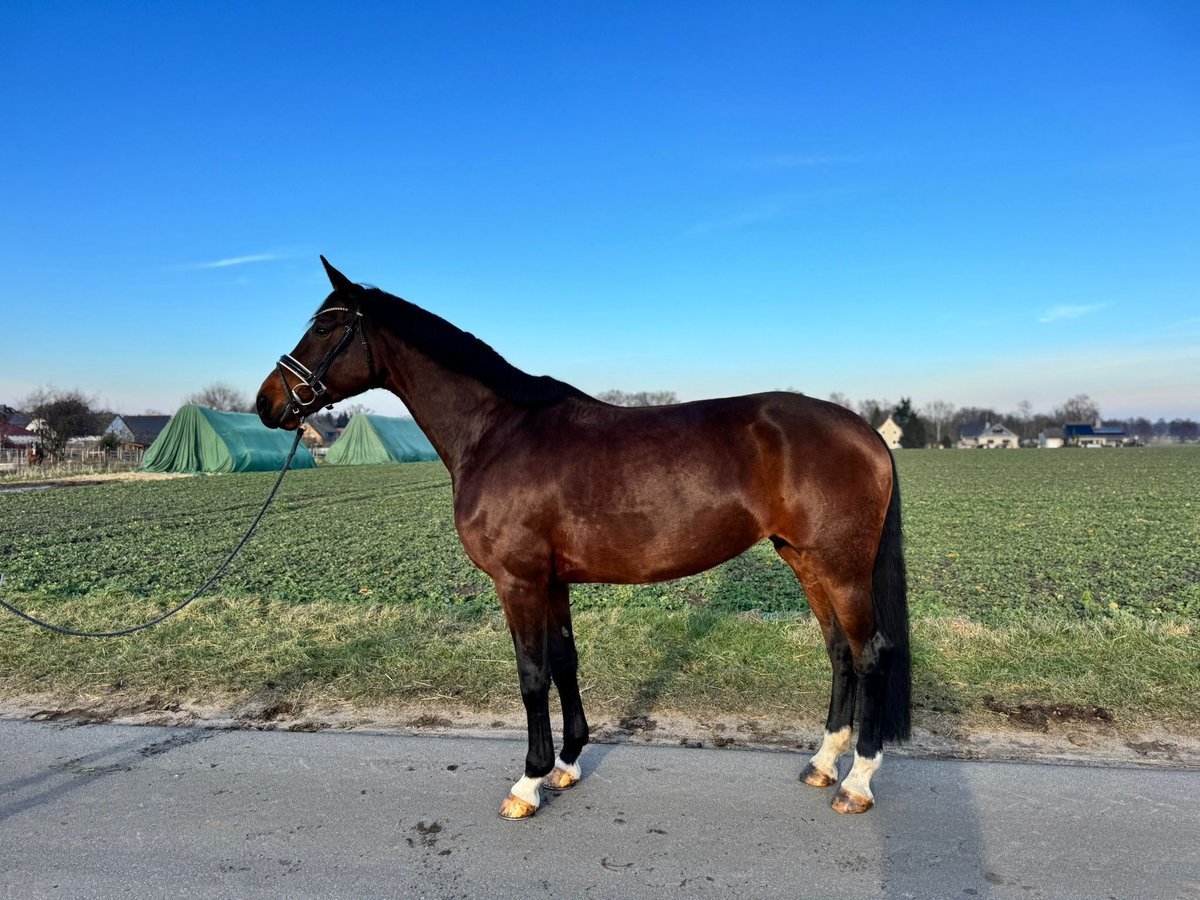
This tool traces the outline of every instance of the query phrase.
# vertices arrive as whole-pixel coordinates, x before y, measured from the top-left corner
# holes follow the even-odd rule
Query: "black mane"
[[[569,398],[591,398],[577,388],[548,376],[533,376],[511,365],[489,345],[438,316],[407,301],[376,288],[362,287],[358,292],[367,325],[378,323],[439,364],[481,382],[507,401],[521,407],[538,408],[549,406]]]

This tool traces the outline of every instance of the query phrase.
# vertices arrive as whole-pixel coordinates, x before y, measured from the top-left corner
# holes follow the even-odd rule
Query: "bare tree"
[[[645,391],[634,393],[626,393],[616,389],[598,393],[595,398],[602,402],[617,406],[632,407],[659,406],[675,404],[679,402],[676,393],[672,391]]]
[[[25,400],[24,405],[31,420],[30,430],[34,430],[47,453],[52,457],[60,455],[70,439],[96,433],[104,427],[99,421],[101,415],[92,409],[90,400],[78,391],[66,391],[53,388],[45,388],[34,392]]]
[[[1090,423],[1095,421],[1100,414],[1098,405],[1086,394],[1077,394],[1055,410],[1056,417],[1063,423]]]
[[[218,381],[210,384],[200,391],[185,398],[184,403],[197,405],[220,411],[239,412],[253,412],[254,408],[242,393],[236,388],[225,382]]]
[[[867,398],[858,403],[858,413],[873,427],[877,428],[884,423],[895,407],[889,400],[883,399],[878,400]]]
[[[943,428],[949,426],[953,419],[956,411],[955,407],[952,403],[942,400],[935,400],[926,404],[922,409],[923,416],[935,425],[936,442],[939,446],[942,441]]]
[[[1034,416],[1032,403],[1027,399],[1019,401],[1015,412],[1010,414],[1010,418],[1019,426],[1019,431],[1021,439],[1028,439],[1031,435],[1033,418]]]
[[[374,414],[374,410],[362,403],[343,403],[329,415],[336,428],[343,428],[347,426],[350,419],[356,415],[370,415]]]
[[[843,393],[835,391],[830,394],[828,400],[832,403],[836,404],[848,409],[853,410],[854,406],[850,398]]]
[[[348,417],[352,417],[356,415],[372,415],[376,411],[362,403],[346,403],[341,408],[341,412],[344,412]]]

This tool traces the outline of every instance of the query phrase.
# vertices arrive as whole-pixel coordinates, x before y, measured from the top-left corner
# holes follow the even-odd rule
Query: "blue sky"
[[[792,386],[810,394],[938,400],[1010,410],[1026,398],[1042,410],[1088,392],[1106,415],[1200,416],[1200,7],[1193,3],[501,4],[45,3],[0,7],[0,402],[16,403],[37,387],[78,388],[121,412],[173,411],[184,396],[218,379],[253,393],[280,353],[290,350],[327,287],[316,255],[323,253],[349,276],[405,297],[476,333],[521,368],[562,378],[586,390],[675,390],[683,400]],[[364,398],[380,413],[402,409],[388,394]]]

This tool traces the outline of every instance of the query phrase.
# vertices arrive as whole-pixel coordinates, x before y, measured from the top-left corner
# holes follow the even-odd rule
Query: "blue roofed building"
[[[1119,447],[1131,443],[1131,439],[1122,426],[1103,426],[1099,419],[1093,423],[1068,423],[1063,426],[1064,441],[1067,446],[1092,447]]]

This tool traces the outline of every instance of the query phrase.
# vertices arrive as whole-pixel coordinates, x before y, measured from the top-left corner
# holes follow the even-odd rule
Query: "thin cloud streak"
[[[260,262],[274,261],[282,259],[282,255],[266,253],[268,254],[254,254],[222,259],[214,261],[195,264],[191,268],[200,269],[218,269]]]
[[[1037,318],[1037,322],[1044,324],[1081,318],[1103,308],[1106,304],[1084,304],[1082,305],[1059,305],[1048,310]]]
[[[724,218],[700,222],[687,229],[686,234],[690,236],[700,236],[719,231],[739,229],[751,225],[791,214],[799,207],[806,202],[844,195],[851,192],[843,190],[823,190],[800,193],[788,194],[765,198],[756,205],[740,213]]]
[[[781,154],[773,156],[747,160],[746,165],[751,168],[772,169],[805,168],[839,165],[853,164],[861,162],[861,157],[845,155],[823,155]]]

